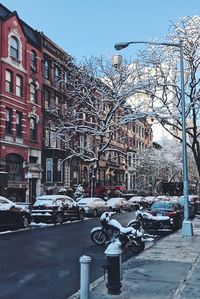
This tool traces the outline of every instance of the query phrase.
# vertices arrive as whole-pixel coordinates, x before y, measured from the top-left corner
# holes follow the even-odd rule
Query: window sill
[[[14,63],[19,65],[21,62],[20,60],[12,56],[10,56],[11,59]]]

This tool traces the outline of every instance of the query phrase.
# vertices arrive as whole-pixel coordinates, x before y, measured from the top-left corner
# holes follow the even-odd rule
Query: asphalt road
[[[92,260],[91,264],[90,281],[94,281],[98,278],[103,275],[103,270],[102,266],[106,264],[106,258],[104,252],[106,247],[97,247],[90,239],[90,232],[93,227],[100,226],[99,218],[87,220],[42,228],[38,228],[0,235],[0,246],[1,250],[0,257],[0,299],[42,299],[46,298],[51,299],[65,299],[74,293],[79,289],[80,273],[80,266],[79,259],[82,255],[86,255],[90,256]],[[120,214],[114,217],[120,220],[121,224],[126,225],[130,220],[134,218],[134,212]],[[131,257],[131,253],[127,251],[123,256],[123,262]]]

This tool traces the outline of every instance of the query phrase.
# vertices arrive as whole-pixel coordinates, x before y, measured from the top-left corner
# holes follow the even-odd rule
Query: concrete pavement
[[[200,298],[200,216],[197,216],[193,221],[193,227],[194,235],[191,237],[182,237],[180,230],[162,239],[152,246],[150,247],[140,254],[130,259],[122,265],[123,276],[121,293],[117,295],[110,295],[106,286],[107,279],[102,277],[90,285],[90,299],[145,299],[195,299]],[[70,299],[75,299],[80,298],[79,292],[70,297]]]

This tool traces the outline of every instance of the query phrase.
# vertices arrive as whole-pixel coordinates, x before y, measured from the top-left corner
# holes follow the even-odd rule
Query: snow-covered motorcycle
[[[148,212],[145,211],[143,212],[139,210],[135,212],[136,218],[136,219],[129,222],[127,226],[137,228],[141,230],[142,229],[145,231],[156,231],[162,229],[170,229],[174,230],[176,227],[174,224],[173,219],[168,216],[154,216]]]
[[[100,227],[96,227],[91,230],[91,238],[93,242],[97,245],[104,245],[117,239],[121,242],[123,250],[127,247],[134,253],[138,253],[144,250],[145,246],[145,244],[142,238],[142,233],[138,230],[132,227],[123,227],[117,220],[113,219],[112,220],[112,215],[116,213],[114,212],[106,212],[101,215],[100,220],[102,226]]]

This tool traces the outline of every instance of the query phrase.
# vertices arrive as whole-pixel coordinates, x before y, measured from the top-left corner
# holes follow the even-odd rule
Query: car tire
[[[93,217],[97,217],[98,215],[98,213],[96,209],[94,209],[93,212]]]
[[[84,220],[85,215],[84,211],[80,211],[79,213],[78,220],[82,221],[83,220]]]
[[[24,228],[28,228],[29,224],[29,220],[27,216],[25,215],[23,215],[22,219],[22,223],[21,227]]]
[[[55,217],[55,223],[62,224],[64,220],[62,213],[57,213]]]
[[[131,213],[132,211],[133,213],[134,208],[132,205],[130,208]]]
[[[123,208],[121,206],[118,211],[119,214],[123,212]]]

